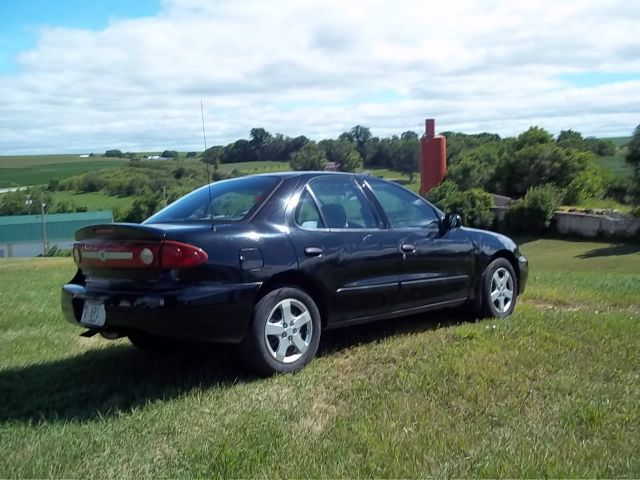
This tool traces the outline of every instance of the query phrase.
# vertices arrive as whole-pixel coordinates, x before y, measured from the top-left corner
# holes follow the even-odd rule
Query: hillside
[[[522,244],[531,261],[530,285],[513,318],[472,322],[455,312],[443,312],[326,333],[321,344],[320,357],[298,374],[260,379],[247,374],[231,348],[207,345],[161,356],[139,353],[126,342],[79,338],[77,329],[63,321],[59,310],[59,288],[75,271],[70,259],[32,259],[0,260],[0,385],[0,477],[246,477],[267,475],[274,477],[637,477],[640,473],[640,422],[638,373],[640,256],[638,247],[592,242],[539,240]]]

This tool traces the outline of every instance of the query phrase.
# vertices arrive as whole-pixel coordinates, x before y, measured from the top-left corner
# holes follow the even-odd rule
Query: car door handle
[[[414,253],[416,250],[416,246],[412,244],[402,244],[401,247],[400,246],[402,252],[407,253]]]
[[[310,256],[318,256],[322,254],[324,250],[320,247],[313,247],[309,246],[304,249],[305,254],[309,255]]]

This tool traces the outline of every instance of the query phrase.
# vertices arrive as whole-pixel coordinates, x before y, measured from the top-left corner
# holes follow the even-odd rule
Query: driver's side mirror
[[[446,215],[443,221],[443,226],[445,230],[449,230],[463,226],[462,225],[462,219],[460,215],[455,213],[451,213]]]

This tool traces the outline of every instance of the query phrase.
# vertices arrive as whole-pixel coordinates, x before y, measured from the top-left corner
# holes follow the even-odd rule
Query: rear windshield
[[[257,177],[245,177],[212,183],[209,190],[206,185],[183,197],[147,219],[144,223],[165,223],[206,221],[231,222],[243,220],[246,216],[259,207],[280,181],[278,176],[261,176]]]

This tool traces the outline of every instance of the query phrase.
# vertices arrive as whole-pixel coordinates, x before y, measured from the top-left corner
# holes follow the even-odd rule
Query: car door
[[[474,257],[474,246],[467,234],[461,229],[441,230],[441,217],[430,204],[420,197],[393,183],[372,178],[365,181],[382,209],[392,230],[399,234],[399,243],[398,247],[402,254],[402,265],[399,279],[402,305],[407,309],[415,309],[428,305],[455,303],[468,298],[475,266]]]
[[[330,322],[338,323],[378,316],[398,308],[400,298],[399,283],[400,256],[397,247],[398,239],[388,230],[382,228],[382,218],[351,175],[325,175],[316,177],[303,187],[295,206],[291,212],[290,237],[297,255],[300,269],[318,281],[328,296]]]

